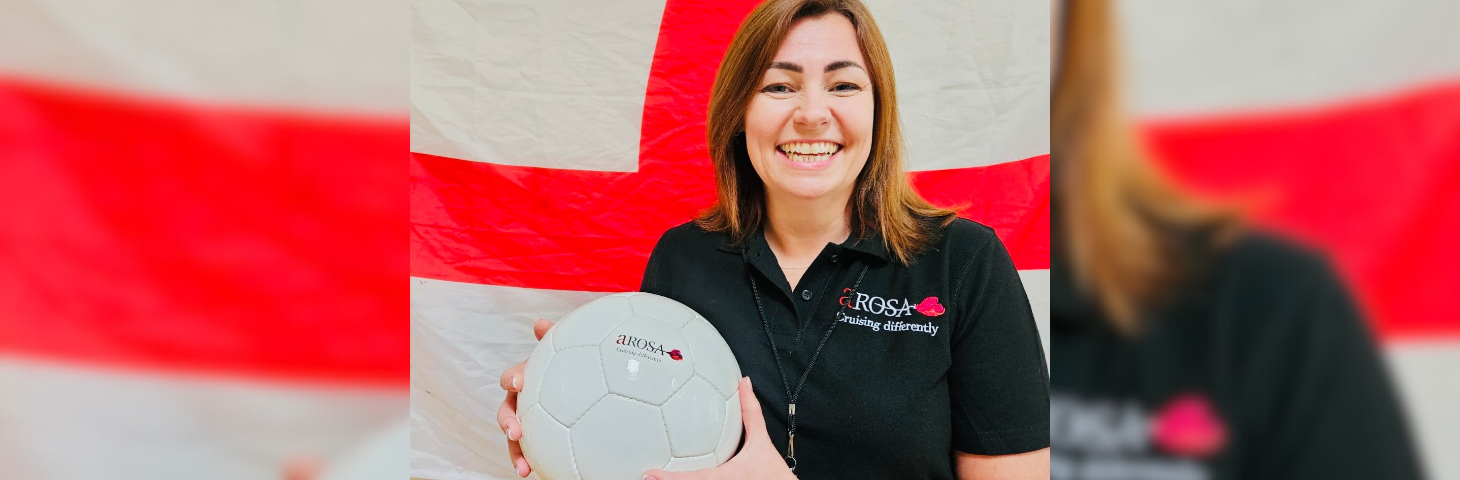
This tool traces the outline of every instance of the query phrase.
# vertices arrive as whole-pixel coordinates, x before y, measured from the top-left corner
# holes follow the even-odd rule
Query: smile
[[[818,141],[820,142],[790,142],[779,145],[777,149],[789,160],[794,163],[811,164],[826,162],[842,149],[842,145],[832,142]]]

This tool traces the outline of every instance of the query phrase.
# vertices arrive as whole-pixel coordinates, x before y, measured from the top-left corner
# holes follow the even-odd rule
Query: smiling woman
[[[876,25],[862,4],[854,2],[769,2],[763,3],[742,25],[725,56],[712,90],[707,122],[709,150],[717,172],[718,203],[697,222],[704,230],[725,232],[740,243],[762,226],[763,213],[781,210],[793,199],[818,201],[825,206],[850,208],[852,235],[863,236],[868,228],[878,228],[899,260],[906,262],[928,238],[927,233],[937,224],[952,221],[954,213],[928,205],[905,181],[904,148],[897,107],[891,57]]]
[[[739,453],[715,469],[686,472],[647,471],[645,478],[661,480],[708,478],[912,478],[916,479],[1049,478],[1049,377],[1032,311],[1010,256],[991,228],[963,219],[922,199],[908,184],[891,57],[867,8],[856,0],[769,0],[749,14],[729,46],[711,91],[706,135],[717,184],[717,202],[699,218],[665,232],[651,254],[640,290],[683,302],[709,321],[727,342],[748,379],[739,386],[746,437]],[[510,395],[498,416],[511,441],[522,436]],[[521,390],[522,369],[515,367],[503,373],[502,384],[510,393]],[[525,476],[529,468],[512,441],[513,462]],[[540,320],[539,333],[551,325]]]

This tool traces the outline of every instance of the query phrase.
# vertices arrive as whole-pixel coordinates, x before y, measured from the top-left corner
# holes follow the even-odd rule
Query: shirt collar
[[[840,245],[845,249],[862,253],[876,258],[884,262],[890,262],[890,257],[880,232],[874,230],[869,232],[864,237],[860,238],[852,237]]]
[[[838,245],[845,251],[857,252],[886,262],[890,261],[890,256],[879,232],[871,231],[866,236],[859,238],[853,236]],[[743,245],[734,245],[732,239],[725,237],[718,249],[728,253],[735,253],[743,255],[769,254],[769,247],[764,235],[764,230],[762,229],[753,234]]]

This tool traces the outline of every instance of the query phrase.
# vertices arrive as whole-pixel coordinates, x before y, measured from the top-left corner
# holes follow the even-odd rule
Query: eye
[[[761,93],[766,93],[774,95],[786,95],[795,93],[795,90],[788,85],[783,83],[779,83],[766,86],[761,89]]]
[[[832,87],[831,91],[839,93],[853,93],[861,91],[862,87],[854,83],[846,82],[841,82]]]

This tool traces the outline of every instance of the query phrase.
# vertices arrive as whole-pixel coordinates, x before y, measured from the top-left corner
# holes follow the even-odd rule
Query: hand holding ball
[[[646,470],[684,471],[715,467],[731,457],[741,437],[740,403],[736,391],[741,372],[728,346],[709,322],[684,305],[660,296],[642,293],[612,294],[589,303],[569,314],[543,337],[527,361],[523,389],[518,399],[517,414],[523,429],[521,444],[528,461],[544,480],[638,479]]]

